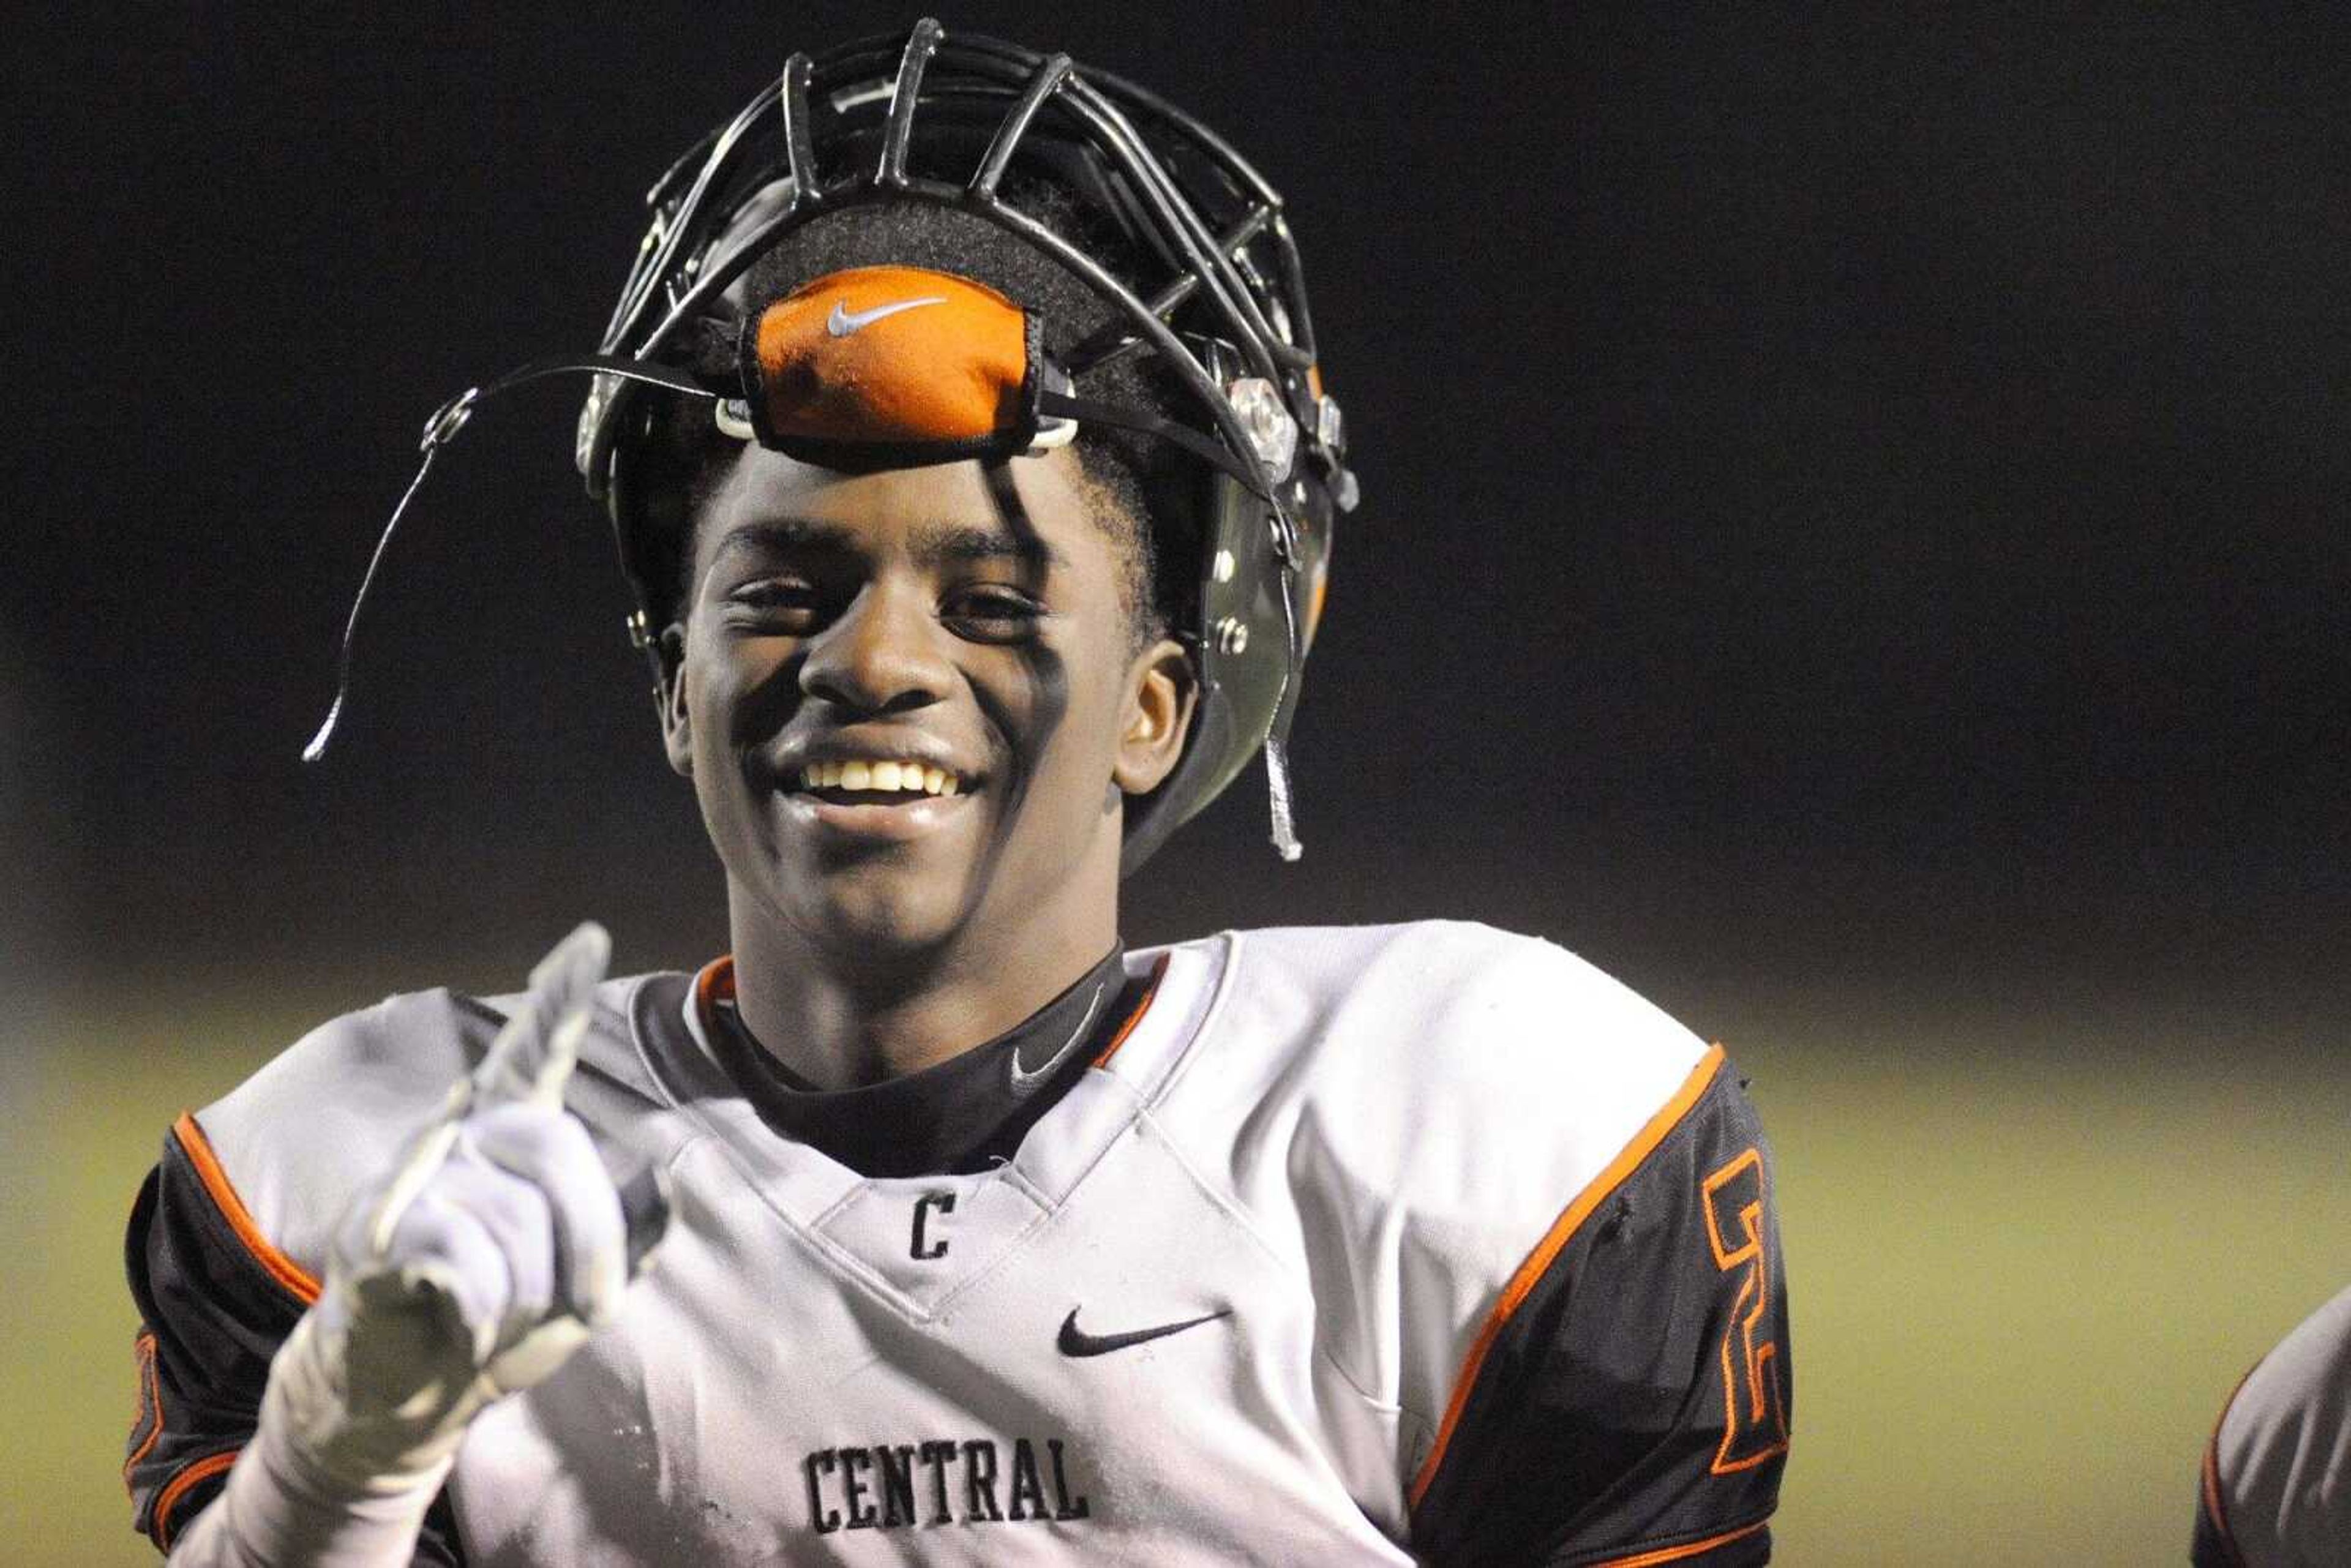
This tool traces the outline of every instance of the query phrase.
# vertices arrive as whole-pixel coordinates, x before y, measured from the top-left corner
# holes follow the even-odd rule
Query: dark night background
[[[2344,497],[2351,486],[2351,29],[2213,7],[2045,18],[1847,9],[954,6],[946,23],[1061,48],[1159,88],[1231,136],[1287,195],[1366,498],[1344,526],[1296,743],[1305,861],[1284,870],[1264,845],[1262,779],[1253,771],[1131,889],[1134,940],[1232,925],[1462,914],[1554,936],[1737,1047],[1812,1008],[1842,1020],[1996,1016],[1982,1053],[2070,1050],[2064,1020],[2124,1035],[2153,1008],[2330,1080],[2350,1010],[2337,960],[2351,935],[2351,845],[2339,783],[2351,670]],[[591,346],[642,226],[639,193],[676,152],[778,69],[785,54],[911,20],[912,6],[432,9],[334,22],[308,8],[194,6],[154,18],[81,12],[12,40],[9,284],[8,557],[0,572],[0,719],[11,877],[0,925],[52,1039],[103,1051],[75,1020],[107,995],[250,991],[334,1007],[440,979],[496,988],[579,917],[602,918],[630,967],[695,963],[723,945],[722,887],[685,789],[663,766],[605,529],[569,468],[570,383],[493,407],[450,453],[404,527],[360,636],[353,710],[327,764],[295,759],[327,703],[348,600],[435,404],[525,358]]]
[[[1135,888],[1136,931],[1469,906],[1657,965],[1851,966],[1937,988],[2069,986],[2089,972],[2234,987],[2251,971],[2321,980],[2346,932],[2346,817],[2335,782],[2351,662],[2341,496],[2351,475],[2344,40],[2220,17],[1928,26],[1868,16],[1461,15],[1332,8],[1301,26],[1250,10],[1040,13],[999,5],[948,20],[1055,43],[1165,87],[1240,140],[1290,199],[1369,498],[1348,525],[1298,747],[1309,860],[1286,873],[1260,848],[1261,789],[1244,785]],[[389,945],[427,965],[523,957],[582,912],[613,922],[625,955],[686,962],[714,946],[717,883],[686,796],[659,764],[603,535],[568,467],[568,384],[484,416],[411,518],[360,643],[356,713],[326,767],[293,761],[324,705],[347,598],[437,402],[518,360],[589,344],[640,228],[639,190],[798,39],[849,37],[896,14],[835,6],[575,21],[461,12],[350,26],[205,7],[132,38],[81,23],[15,58],[40,150],[11,246],[17,392],[37,405],[7,459],[16,517],[5,626],[25,706],[37,838],[63,844],[54,931],[78,964],[249,966],[260,953],[368,964]]]

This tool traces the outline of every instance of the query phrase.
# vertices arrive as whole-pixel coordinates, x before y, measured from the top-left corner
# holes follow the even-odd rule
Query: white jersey
[[[1003,1164],[980,1174],[872,1180],[771,1129],[713,1051],[707,987],[676,973],[609,981],[567,1099],[619,1176],[657,1161],[674,1192],[671,1231],[617,1319],[546,1382],[489,1407],[468,1433],[444,1499],[456,1559],[472,1563],[1407,1563],[1420,1559],[1762,1562],[1788,1424],[1784,1308],[1764,1148],[1722,1056],[1624,988],[1557,947],[1471,925],[1244,932],[1128,956],[1130,973],[1157,976],[1144,1004]],[[181,1158],[292,1321],[350,1194],[384,1166],[485,1050],[504,1009],[437,992],[399,998],[327,1025],[181,1127],[133,1228],[150,1385],[165,1334],[184,1364],[205,1336],[170,1326],[235,1290],[223,1267],[169,1257],[172,1170]],[[162,1444],[173,1404],[240,1404],[183,1364],[132,1437],[142,1525],[164,1538],[214,1491],[237,1440],[221,1423]]]
[[[2206,1451],[2194,1558],[2199,1568],[2319,1568],[2351,1562],[2351,1289],[2346,1289],[2290,1333],[2246,1376],[2225,1408]]]

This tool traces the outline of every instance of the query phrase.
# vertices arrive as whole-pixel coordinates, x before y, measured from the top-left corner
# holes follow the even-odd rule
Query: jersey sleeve
[[[317,1279],[263,1236],[225,1175],[193,1116],[181,1117],[133,1205],[126,1239],[126,1269],[141,1324],[134,1343],[138,1405],[123,1472],[135,1526],[163,1552],[226,1484],[231,1466],[256,1428],[271,1359],[318,1293]],[[413,1562],[435,1568],[455,1568],[464,1563],[445,1491],[428,1514]]]
[[[2191,1552],[2198,1568],[2282,1568],[2290,1564],[2342,1561],[2351,1546],[2351,1290],[2346,1290],[2295,1329],[2247,1375],[2229,1401],[2207,1446]]]
[[[1769,1149],[1741,1084],[1717,1050],[1609,1167],[1573,1200],[1506,1285],[1479,1333],[1410,1495],[1413,1548],[1429,1563],[1698,1564],[1719,1568],[1768,1562],[1771,1517],[1789,1444],[1792,1391],[1786,1302]]]

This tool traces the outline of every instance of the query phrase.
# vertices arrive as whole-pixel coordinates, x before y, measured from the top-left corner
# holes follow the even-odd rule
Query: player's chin
[[[776,796],[770,830],[789,905],[798,905],[812,935],[827,946],[899,950],[925,947],[946,936],[970,908],[972,889],[981,881],[988,829],[986,795],[928,797],[885,806],[831,802],[804,794]]]
[[[850,969],[886,972],[952,945],[969,925],[973,904],[966,893],[976,878],[969,863],[921,864],[930,857],[889,855],[794,876],[787,908],[812,946],[832,954]]]

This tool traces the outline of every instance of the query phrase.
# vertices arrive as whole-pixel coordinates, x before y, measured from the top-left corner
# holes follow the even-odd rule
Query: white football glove
[[[667,1223],[666,1199],[653,1167],[629,1184],[626,1200],[606,1172],[586,1129],[561,1103],[611,952],[608,935],[592,922],[576,929],[532,973],[529,991],[472,1074],[455,1084],[442,1115],[413,1139],[390,1171],[357,1193],[333,1239],[320,1296],[274,1360],[263,1420],[323,1479],[376,1496],[436,1482],[475,1415],[490,1401],[544,1379],[611,1316]]]

